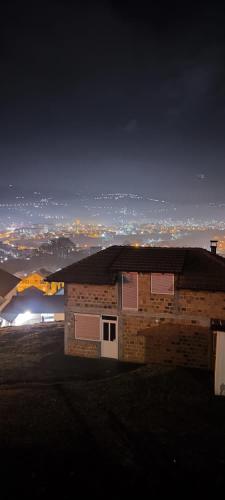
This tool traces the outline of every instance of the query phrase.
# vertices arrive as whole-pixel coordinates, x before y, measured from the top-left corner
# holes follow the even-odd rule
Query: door
[[[117,318],[115,317],[111,317],[103,316],[102,319],[102,332],[101,351],[101,355],[102,357],[113,358],[118,359],[118,345]]]
[[[216,338],[216,350],[215,371],[215,393],[216,395],[225,396],[225,332],[223,331],[217,331]]]

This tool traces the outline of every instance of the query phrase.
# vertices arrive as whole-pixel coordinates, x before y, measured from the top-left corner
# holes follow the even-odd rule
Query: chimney
[[[217,246],[218,240],[210,240],[210,245],[211,253],[216,254],[217,252]]]

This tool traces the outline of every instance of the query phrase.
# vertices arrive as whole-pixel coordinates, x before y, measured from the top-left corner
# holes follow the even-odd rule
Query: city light
[[[32,313],[29,311],[24,312],[26,313],[22,313],[18,314],[18,315],[15,320],[15,325],[18,326],[28,324],[32,317]]]

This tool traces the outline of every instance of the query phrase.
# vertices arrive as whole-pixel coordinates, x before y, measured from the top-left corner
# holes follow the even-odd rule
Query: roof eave
[[[105,285],[111,286],[115,285],[116,281],[117,280],[106,280],[102,281],[98,280],[93,280],[93,281],[86,279],[88,280],[77,280],[79,279],[75,280],[64,281],[65,284],[83,285],[98,286],[107,286]]]

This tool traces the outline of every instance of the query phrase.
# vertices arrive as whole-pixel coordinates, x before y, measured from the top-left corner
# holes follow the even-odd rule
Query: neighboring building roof
[[[14,289],[21,280],[15,276],[2,269],[0,269],[0,295],[1,297],[5,297],[12,289]]]
[[[47,281],[62,281],[66,283],[100,284],[114,284],[117,278],[118,272],[167,273],[172,273],[178,276],[176,287],[183,289],[225,291],[225,259],[202,248],[156,247],[141,247],[137,248],[128,246],[112,246],[95,254],[79,261],[59,271],[48,276]]]
[[[8,321],[12,321],[16,318],[18,314],[23,313],[29,311],[34,314],[55,313],[64,313],[64,297],[55,295],[51,296],[36,294],[32,293],[31,295],[25,294],[27,295],[20,294],[12,298],[9,304],[1,311],[0,316]]]

